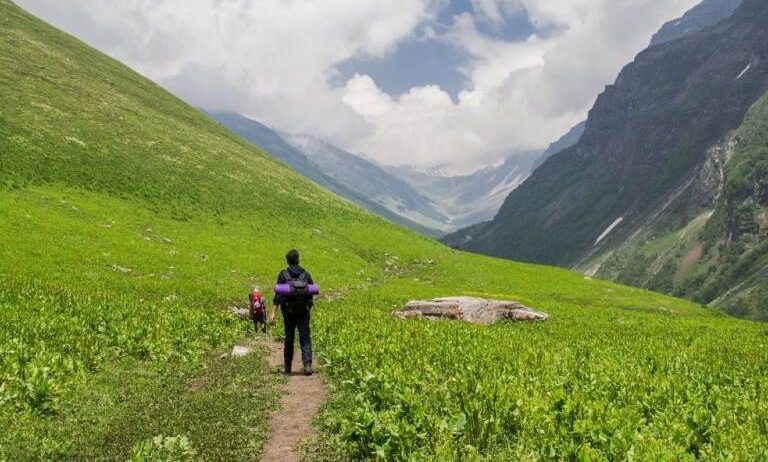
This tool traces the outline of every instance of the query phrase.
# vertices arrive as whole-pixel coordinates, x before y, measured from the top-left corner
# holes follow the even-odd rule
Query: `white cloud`
[[[284,131],[306,132],[387,163],[445,164],[455,171],[471,171],[515,151],[543,147],[584,117],[598,92],[615,77],[619,69],[647,44],[652,33],[664,22],[692,7],[698,0],[474,0],[476,15],[458,15],[449,31],[426,33],[437,11],[448,0],[163,0],[20,0],[20,4],[126,63],[193,103],[213,109],[235,109]],[[369,76],[356,75],[340,87],[333,85],[336,65],[354,57],[384,58],[418,30],[461,49],[468,57],[461,70],[470,84],[455,102],[437,86],[417,87],[398,97],[385,94]],[[497,27],[519,11],[526,11],[538,32],[527,40],[512,42],[493,39],[477,30],[480,23]]]
[[[399,41],[409,36],[417,25],[427,19],[435,5],[433,0],[394,2],[387,0],[163,0],[83,0],[62,2],[58,0],[22,0],[21,4],[126,63],[195,104],[212,108],[238,110],[285,130],[306,131],[336,140],[363,136],[373,129],[341,101],[340,95],[327,82],[337,63],[355,56],[381,57],[392,51]]]
[[[472,0],[473,9],[481,20],[487,21],[495,25],[500,25],[503,21],[503,10],[497,0]]]
[[[415,89],[396,100],[382,94],[370,78],[355,76],[345,88],[345,102],[377,128],[371,136],[358,140],[350,146],[374,157],[396,163],[447,164],[450,170],[460,172],[475,169],[495,162],[505,155],[543,147],[583,119],[603,86],[613,80],[620,68],[648,43],[650,37],[660,24],[690,8],[696,0],[670,1],[661,6],[654,0],[560,0],[523,0],[517,1],[485,0],[476,2],[476,6],[482,4],[484,15],[478,18],[465,13],[456,17],[452,29],[442,37],[468,54],[469,58],[462,70],[472,84],[471,88],[460,93],[458,103],[451,103],[447,94],[437,95],[439,89]],[[478,31],[477,20],[502,21],[504,14],[514,14],[521,9],[528,11],[532,21],[544,28],[556,28],[560,32],[544,37],[534,35],[523,41],[509,42],[494,39]]]

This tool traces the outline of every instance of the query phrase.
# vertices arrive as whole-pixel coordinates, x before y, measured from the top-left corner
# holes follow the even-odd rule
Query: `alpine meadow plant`
[[[193,462],[197,460],[197,454],[187,437],[182,436],[166,437],[159,435],[138,444],[133,448],[133,453],[128,462]]]

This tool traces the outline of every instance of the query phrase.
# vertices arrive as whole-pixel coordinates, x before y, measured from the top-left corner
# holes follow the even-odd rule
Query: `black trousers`
[[[251,317],[253,321],[255,330],[257,333],[261,329],[262,333],[266,333],[266,326],[267,328],[266,319],[266,315],[265,311],[260,313],[253,313]]]
[[[285,309],[281,309],[285,328],[284,359],[285,368],[290,370],[293,358],[294,352],[295,331],[298,330],[303,364],[312,364],[312,346],[310,334],[310,313],[298,314],[288,314]]]

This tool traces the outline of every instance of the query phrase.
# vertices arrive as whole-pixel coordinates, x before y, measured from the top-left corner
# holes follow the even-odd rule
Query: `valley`
[[[254,336],[251,323],[234,315],[254,286],[270,288],[289,248],[301,249],[302,261],[323,288],[311,315],[318,368],[328,392],[300,449],[308,460],[768,460],[768,405],[762,395],[768,383],[768,336],[765,324],[735,318],[696,302],[621,284],[558,267],[512,261],[460,251],[398,224],[392,210],[379,216],[362,207],[384,206],[387,200],[361,194],[359,203],[346,196],[380,184],[354,184],[337,166],[371,172],[380,167],[275,131],[234,116],[244,130],[230,129],[124,65],[28,13],[9,0],[0,0],[0,402],[0,460],[260,460],[270,434],[269,415],[277,411],[291,381],[271,363],[267,341],[282,338],[281,320],[266,338]],[[765,99],[765,60],[749,38],[764,35],[762,2],[746,0],[741,15],[704,35],[650,49],[640,59],[601,100],[572,146],[549,158],[511,194],[492,224],[479,224],[468,249],[487,251],[485,238],[526,211],[521,227],[504,229],[491,252],[506,256],[526,242],[525,259],[570,265],[596,245],[613,252],[596,273],[642,286],[649,277],[674,286],[714,266],[723,268],[710,287],[728,286],[744,272],[759,281],[763,266]],[[671,172],[653,183],[670,187],[651,194],[638,192],[647,181],[601,144],[616,122],[613,101],[636,102],[647,94],[679,121],[691,111],[675,112],[669,100],[703,104],[695,117],[653,142],[662,155],[641,172]],[[488,327],[455,321],[404,320],[391,315],[410,300],[463,295],[516,301],[550,314],[548,321],[527,324],[504,321]],[[528,175],[511,163],[452,181],[485,186],[468,190],[461,203],[490,204],[481,189],[505,193]],[[680,165],[671,154],[694,128],[707,134],[694,147],[708,148],[723,140],[705,130],[714,126],[734,134],[735,145],[711,152],[707,163],[696,148]],[[658,67],[687,76],[675,63],[698,62],[696,77],[636,94],[635,80]],[[427,217],[442,195],[455,217],[469,217],[451,195],[463,187],[436,179],[435,196],[407,194]],[[634,271],[614,276],[621,258],[635,259],[640,252],[664,277]],[[646,134],[646,105],[637,103],[623,133]],[[718,44],[727,66],[687,49],[695,41]],[[714,74],[729,92],[712,99],[703,76]],[[671,202],[668,193],[681,183],[672,171],[697,178]],[[624,240],[640,222],[656,233]],[[598,183],[592,167],[600,161],[610,174]],[[404,190],[421,181],[397,174]],[[584,176],[599,190],[580,188],[576,181]],[[243,358],[231,353],[242,344],[252,349]],[[642,159],[646,151],[626,149],[633,160]],[[660,98],[685,85],[680,98]],[[550,225],[545,229],[530,228],[534,218]],[[730,271],[718,258],[737,260]],[[633,201],[622,200],[623,188],[634,194]],[[748,61],[754,66],[733,83]],[[525,160],[533,165],[541,153],[531,153]],[[732,291],[741,297],[747,284]]]

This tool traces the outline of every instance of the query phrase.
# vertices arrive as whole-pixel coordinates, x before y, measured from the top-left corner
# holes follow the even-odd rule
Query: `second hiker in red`
[[[266,317],[266,305],[267,303],[259,288],[255,288],[249,295],[249,305],[250,315],[257,333],[261,327],[261,332],[266,333],[267,320]]]

